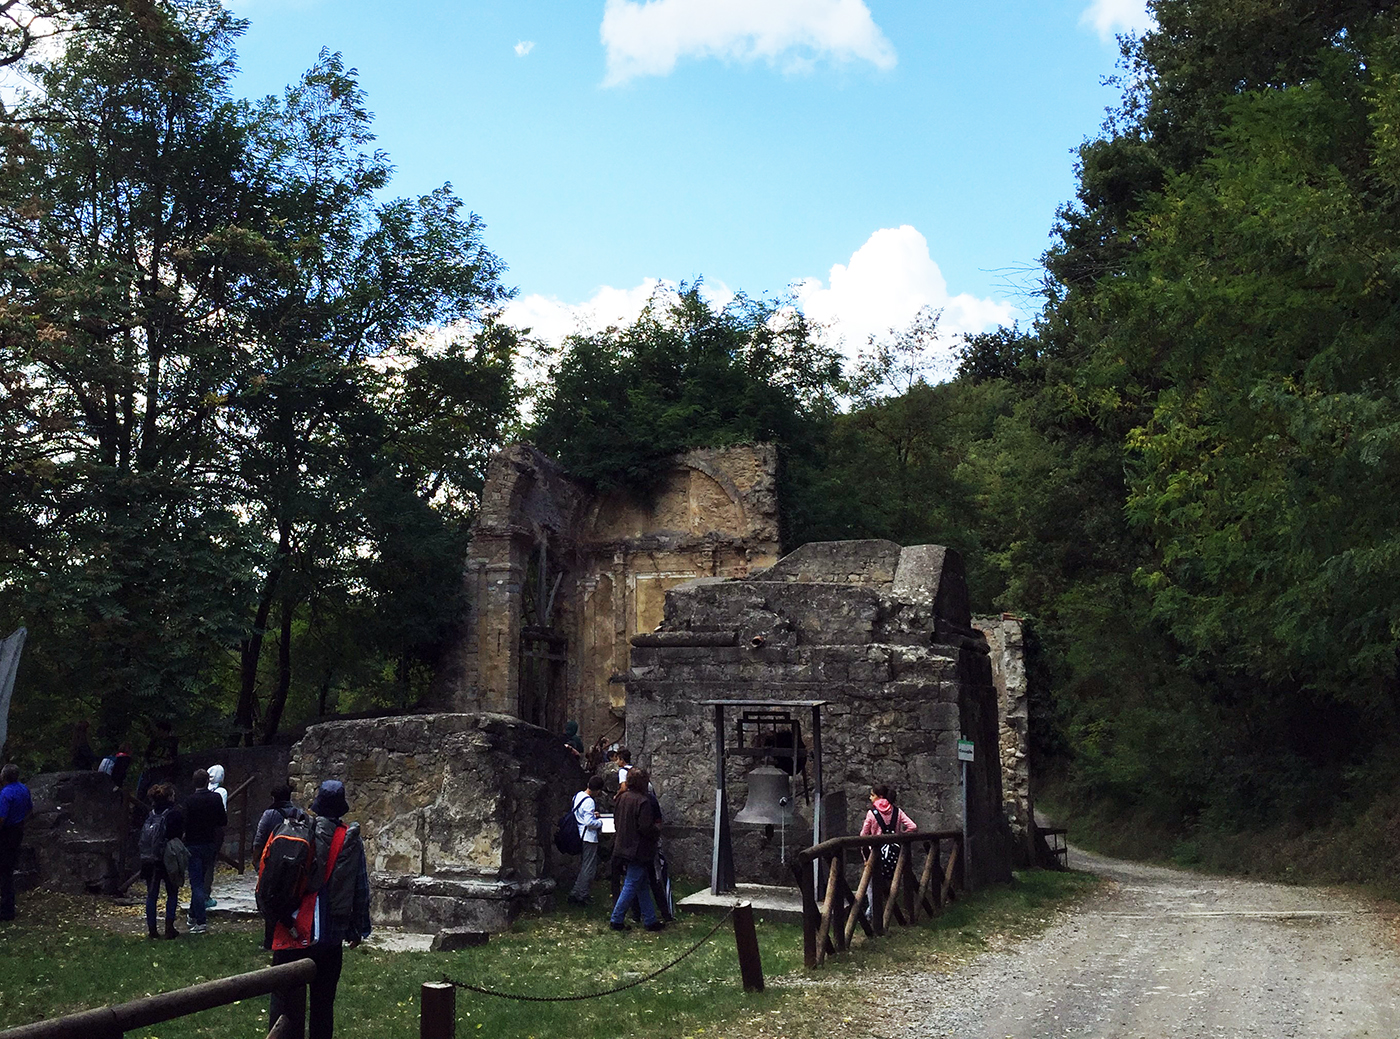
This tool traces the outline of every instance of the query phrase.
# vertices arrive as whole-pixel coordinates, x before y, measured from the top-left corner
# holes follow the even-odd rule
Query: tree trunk
[[[278,648],[278,676],[277,683],[267,709],[263,738],[265,745],[276,734],[285,705],[289,690],[291,678],[291,642],[295,604],[284,597],[281,606],[281,627]]]
[[[256,687],[258,667],[270,611],[290,549],[290,528],[284,525],[279,537],[279,548],[275,563],[264,582],[251,631],[240,643],[240,691],[235,720],[246,746],[253,746],[254,717],[256,706]]]

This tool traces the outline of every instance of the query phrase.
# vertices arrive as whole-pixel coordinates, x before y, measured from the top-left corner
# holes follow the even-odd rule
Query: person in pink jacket
[[[898,833],[913,832],[917,830],[917,826],[908,815],[901,810],[895,808],[890,799],[891,791],[887,785],[878,784],[871,787],[870,799],[872,806],[865,817],[860,836],[870,836],[885,833]],[[897,825],[894,817],[897,811]]]

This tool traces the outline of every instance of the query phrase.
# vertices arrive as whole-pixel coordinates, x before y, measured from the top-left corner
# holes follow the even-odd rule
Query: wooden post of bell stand
[[[733,912],[733,920],[737,952],[743,986],[747,992],[760,992],[764,990],[764,980],[751,903],[743,903],[736,906]]]
[[[455,1007],[455,986],[445,982],[426,982],[421,985],[420,1008],[420,1039],[454,1039],[456,1018]]]

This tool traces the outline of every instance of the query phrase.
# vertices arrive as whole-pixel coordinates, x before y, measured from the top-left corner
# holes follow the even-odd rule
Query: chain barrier
[[[563,996],[537,996],[509,993],[478,986],[456,980],[444,974],[443,981],[457,988],[485,995],[525,1002],[565,1002],[585,1000],[615,994],[646,983],[674,967],[692,954],[713,937],[733,914],[735,907],[730,908],[719,920],[711,930],[673,960],[645,976],[607,990]]]

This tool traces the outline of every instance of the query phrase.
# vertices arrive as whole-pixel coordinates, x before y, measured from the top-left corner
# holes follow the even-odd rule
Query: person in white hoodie
[[[216,905],[216,901],[212,896],[212,885],[216,871],[217,854],[223,847],[225,828],[221,827],[216,830],[216,854],[205,864],[205,885],[204,889],[207,894],[205,905],[206,909]],[[207,769],[209,776],[208,789],[219,795],[227,812],[228,792],[223,785],[225,774],[224,767],[215,763]]]

